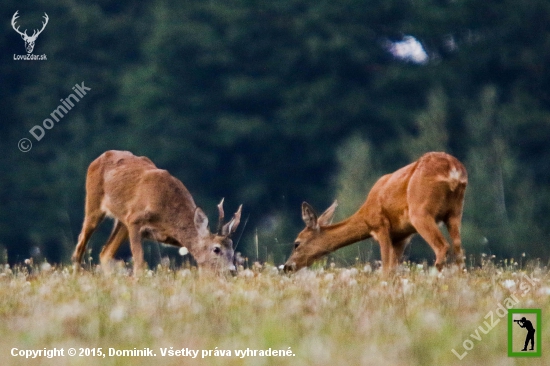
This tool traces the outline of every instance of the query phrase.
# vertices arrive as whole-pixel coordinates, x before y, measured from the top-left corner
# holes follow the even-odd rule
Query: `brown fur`
[[[445,262],[449,245],[437,225],[440,221],[446,224],[451,239],[456,263],[462,266],[463,260],[461,245],[460,229],[465,190],[467,185],[467,172],[462,163],[452,156],[442,152],[431,152],[424,155],[416,161],[390,174],[385,175],[378,180],[372,188],[365,202],[355,214],[340,223],[330,225],[337,204],[336,202],[319,217],[307,202],[302,203],[302,214],[306,227],[298,236],[295,242],[295,248],[285,265],[285,270],[296,270],[310,265],[317,259],[340,248],[367,238],[372,237],[379,242],[383,268],[386,273],[397,266],[412,235],[418,232],[433,249],[436,255],[435,265],[440,271]]]
[[[145,265],[141,240],[145,238],[182,247],[185,246],[194,257],[200,267],[206,266],[219,269],[225,269],[232,266],[233,254],[231,235],[237,228],[240,221],[241,205],[231,221],[221,228],[217,234],[212,234],[208,229],[208,219],[202,210],[196,206],[192,197],[184,185],[165,170],[158,169],[147,157],[138,157],[129,152],[112,150],[104,153],[90,164],[86,179],[86,192],[85,215],[83,226],[72,260],[78,265],[81,261],[89,238],[106,215],[115,219],[113,230],[100,255],[100,261],[103,269],[108,271],[114,255],[122,243],[129,238],[134,262],[134,273],[137,274]],[[222,201],[219,206],[221,222],[223,218]]]

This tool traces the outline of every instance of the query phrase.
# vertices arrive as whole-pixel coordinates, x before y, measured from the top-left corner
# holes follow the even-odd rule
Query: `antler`
[[[42,29],[38,30],[34,28],[32,36],[28,36],[26,32],[27,30],[26,28],[24,32],[19,31],[19,27],[18,25],[16,29],[16,19],[18,19],[19,18],[18,11],[16,11],[12,18],[12,19],[11,23],[14,30],[23,37],[27,39],[33,40],[37,38],[39,34],[43,31],[48,23],[49,19],[46,12],[43,17],[45,20],[42,24]]]
[[[221,235],[222,230],[224,223],[224,212],[223,208],[224,198],[222,198],[222,199],[218,205],[217,204],[219,215],[219,217],[217,231],[218,234]]]
[[[226,236],[230,236],[234,233],[238,226],[240,222],[242,209],[242,204],[241,204],[231,220],[223,226],[221,231],[221,235]]]
[[[16,32],[22,36],[24,36],[28,37],[28,35],[26,33],[26,28],[24,33],[19,31],[19,25],[16,29],[16,19],[19,18],[18,13],[18,9],[13,16],[12,19],[11,23],[12,27]]]
[[[229,237],[237,228],[240,222],[241,215],[242,209],[242,205],[240,205],[237,211],[229,222],[224,224],[224,212],[223,207],[224,199],[222,199],[218,206],[219,217],[217,231],[217,235]]]
[[[49,18],[45,12],[45,16],[42,17],[45,19],[45,22],[42,22],[43,25],[41,30],[37,32],[37,30],[34,30],[33,35],[32,34],[31,38],[35,37],[34,38],[38,37],[38,36],[45,28],[49,20]]]

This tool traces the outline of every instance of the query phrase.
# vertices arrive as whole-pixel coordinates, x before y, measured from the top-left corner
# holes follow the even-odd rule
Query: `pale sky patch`
[[[402,60],[407,61],[413,62],[419,64],[423,64],[428,62],[429,58],[422,45],[417,39],[409,35],[404,36],[402,41],[394,42],[389,42],[388,47],[389,52],[395,57]]]

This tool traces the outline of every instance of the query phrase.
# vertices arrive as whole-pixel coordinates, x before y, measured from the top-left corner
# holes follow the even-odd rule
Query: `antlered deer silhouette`
[[[42,32],[46,26],[48,22],[49,18],[47,14],[44,15],[45,22],[42,22],[42,29],[38,30],[34,29],[32,36],[27,35],[27,29],[23,32],[19,31],[19,25],[16,29],[16,19],[19,18],[18,11],[16,11],[12,18],[11,24],[14,30],[19,34],[20,34],[25,43],[25,47],[28,54],[32,53],[34,48],[36,39]]]

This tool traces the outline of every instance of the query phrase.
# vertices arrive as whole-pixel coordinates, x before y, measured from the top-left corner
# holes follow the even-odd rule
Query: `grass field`
[[[392,278],[385,278],[377,271],[371,271],[370,266],[362,267],[303,270],[293,275],[283,275],[272,265],[243,270],[235,277],[212,277],[189,269],[171,270],[159,267],[136,280],[123,271],[109,278],[90,270],[75,274],[71,267],[53,268],[47,264],[33,267],[3,268],[0,272],[0,357],[2,365],[354,365],[550,365],[550,276],[546,268],[534,265],[514,271],[517,266],[485,262],[481,269],[469,269],[467,273],[454,273],[447,269],[441,274],[414,264],[405,265],[400,274]],[[507,305],[516,308],[542,308],[542,358],[508,358],[507,353],[507,316],[500,317]],[[63,349],[64,356],[25,358],[25,350],[54,350]],[[110,352],[149,348],[156,356],[108,356]],[[181,350],[198,350],[197,356],[163,356],[162,352]],[[69,348],[76,349],[77,356],[68,356]],[[284,355],[273,355],[273,349]]]

